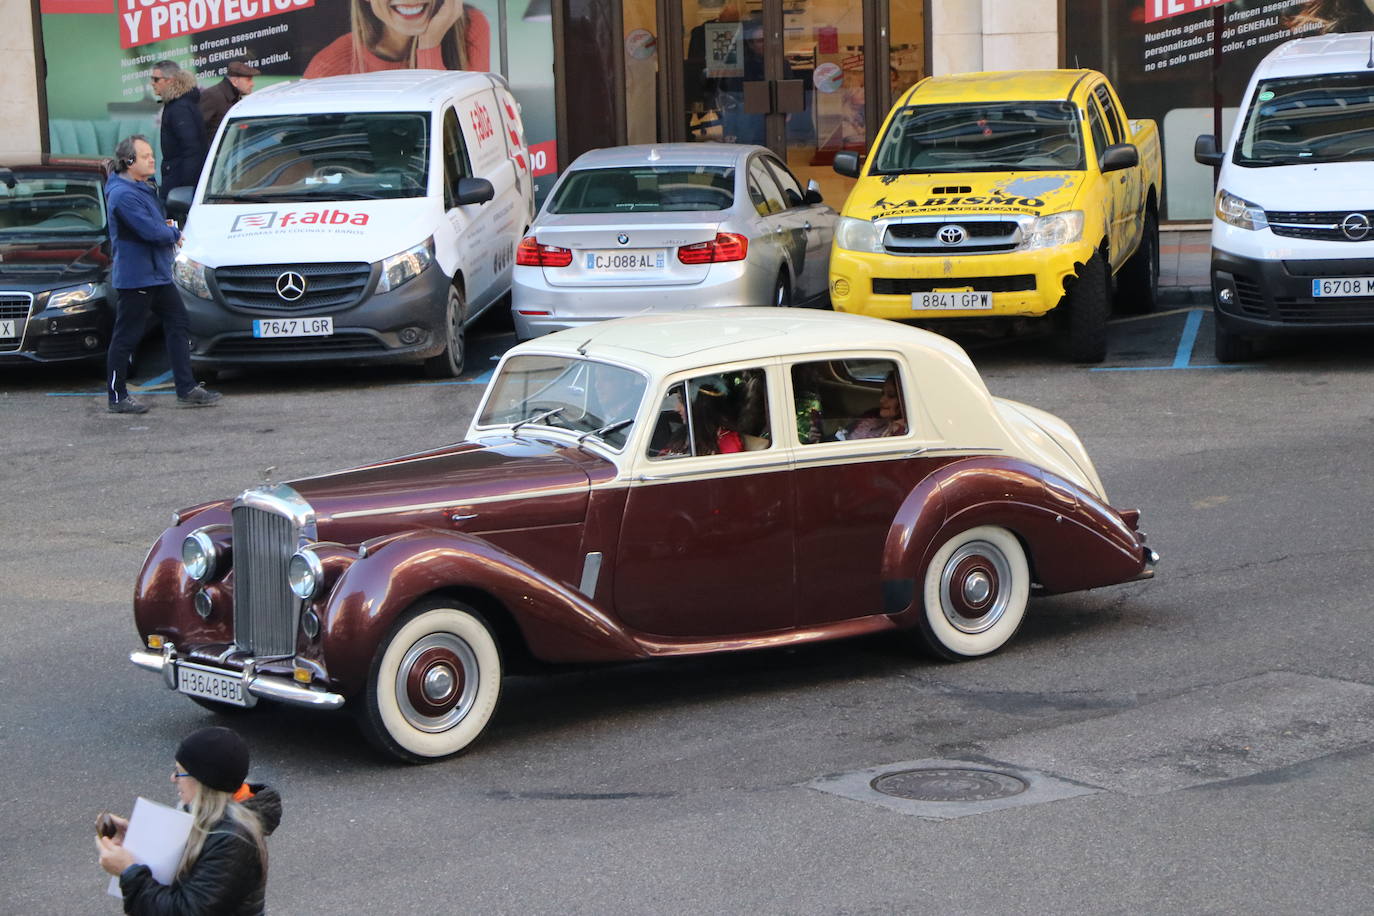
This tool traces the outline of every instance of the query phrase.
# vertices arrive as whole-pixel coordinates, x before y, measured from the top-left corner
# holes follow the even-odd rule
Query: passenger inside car
[[[849,425],[836,433],[836,439],[849,440],[905,435],[907,427],[895,370],[885,378],[877,407],[869,411]]]
[[[803,445],[866,438],[903,435],[908,431],[897,366],[890,360],[855,359],[802,363],[792,366],[793,393],[799,440]]]
[[[769,449],[772,443],[768,423],[765,374],[761,368],[701,376],[672,386],[660,409],[660,417],[648,449],[649,457],[662,458],[724,454]],[[690,391],[691,415],[688,419],[684,388]]]

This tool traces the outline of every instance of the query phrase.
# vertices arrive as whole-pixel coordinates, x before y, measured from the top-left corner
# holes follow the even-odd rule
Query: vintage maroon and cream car
[[[324,708],[353,706],[370,741],[396,757],[419,762],[460,752],[479,736],[496,710],[503,674],[517,664],[606,662],[756,649],[906,629],[947,660],[979,657],[1000,649],[1019,627],[1030,596],[1086,589],[1150,577],[1157,558],[1138,531],[1138,512],[1112,509],[1082,444],[1065,422],[1034,408],[991,396],[964,351],[943,337],[879,320],[817,311],[734,309],[718,313],[641,316],[558,333],[519,345],[504,355],[463,443],[359,468],[248,490],[235,498],[182,510],[149,553],[136,588],[135,618],[146,647],[131,658],[201,704],[251,706],[264,699]]]

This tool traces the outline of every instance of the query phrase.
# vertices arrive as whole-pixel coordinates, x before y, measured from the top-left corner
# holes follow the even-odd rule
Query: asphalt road
[[[1252,367],[1212,367],[1209,315],[1180,311],[1114,325],[1111,357],[1097,370],[1059,364],[1042,341],[968,342],[992,392],[1045,408],[1069,420],[1085,441],[1115,505],[1138,508],[1162,561],[1156,580],[1034,602],[1023,630],[1001,655],[962,665],[937,664],[890,638],[721,658],[656,662],[509,679],[493,726],[467,756],[422,767],[391,764],[368,749],[348,716],[274,708],[231,719],[254,747],[253,777],[281,788],[286,817],[271,843],[270,910],[298,914],[373,913],[1369,913],[1374,907],[1369,851],[1374,837],[1374,677],[1369,505],[1374,468],[1374,362],[1367,339],[1293,346]],[[220,721],[126,661],[137,640],[129,613],[133,575],[171,510],[248,487],[447,443],[461,435],[482,388],[477,380],[510,337],[497,325],[474,339],[473,378],[458,384],[425,384],[412,369],[292,371],[226,378],[222,407],[178,411],[159,393],[145,417],[105,414],[96,370],[0,371],[4,496],[0,501],[0,742],[4,761],[1,913],[118,913],[96,865],[91,823],[99,809],[128,810],[137,794],[168,802],[173,747],[191,729]],[[917,762],[1018,774],[1031,789],[1001,803],[921,804],[873,794],[871,779]]]

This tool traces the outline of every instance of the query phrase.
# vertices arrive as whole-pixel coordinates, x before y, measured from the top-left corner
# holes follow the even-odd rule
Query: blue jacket
[[[176,242],[181,236],[180,230],[166,225],[166,216],[155,186],[147,182],[135,181],[115,173],[108,179],[105,191],[114,263],[112,274],[113,284],[118,290],[172,284],[172,265],[176,251]]]

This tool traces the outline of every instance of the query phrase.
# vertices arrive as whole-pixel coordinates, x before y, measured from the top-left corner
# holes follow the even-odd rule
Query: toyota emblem
[[[289,271],[281,273],[277,278],[275,285],[277,294],[283,301],[294,302],[298,300],[306,293],[306,282],[303,276],[296,272]]]
[[[628,235],[624,233],[620,233],[617,237],[617,240],[620,245],[626,245],[629,243],[629,239]]]
[[[1340,227],[1343,233],[1349,240],[1358,241],[1365,239],[1371,232],[1371,222],[1369,217],[1363,213],[1356,212],[1348,215],[1342,220]]]
[[[949,246],[961,245],[964,241],[966,237],[966,231],[960,226],[951,224],[943,226],[937,231],[937,237],[941,244]]]

